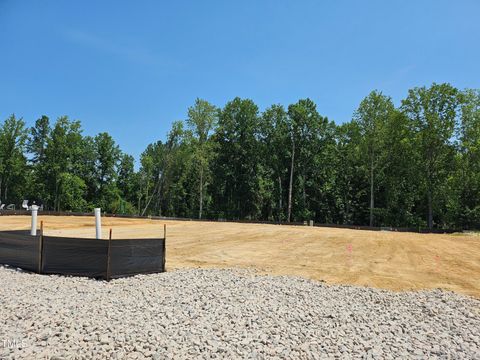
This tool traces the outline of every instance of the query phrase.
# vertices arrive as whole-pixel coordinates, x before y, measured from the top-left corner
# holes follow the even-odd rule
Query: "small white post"
[[[37,220],[38,210],[38,206],[34,205],[32,205],[31,209],[31,213],[32,217],[31,218],[31,236],[36,236],[37,234]]]
[[[101,221],[101,209],[99,208],[95,208],[94,210],[95,214],[96,232],[96,239],[100,239],[102,238]]]

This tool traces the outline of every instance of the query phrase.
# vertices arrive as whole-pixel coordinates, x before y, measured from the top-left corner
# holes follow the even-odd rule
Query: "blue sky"
[[[108,131],[126,152],[138,157],[148,143],[164,138],[172,122],[186,117],[187,109],[198,96],[220,106],[237,96],[253,99],[262,110],[275,102],[287,105],[307,96],[316,102],[320,113],[339,123],[350,120],[361,99],[375,88],[392,97],[397,105],[410,88],[440,82],[449,82],[460,88],[480,88],[480,1],[149,1],[18,1],[0,0],[0,120],[13,113],[22,117],[30,127],[43,113],[53,120],[62,115],[81,120],[87,135]]]

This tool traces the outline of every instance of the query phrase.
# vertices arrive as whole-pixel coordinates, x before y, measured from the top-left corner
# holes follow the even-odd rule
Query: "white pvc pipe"
[[[32,205],[31,210],[31,216],[32,214],[31,221],[31,234],[32,236],[36,236],[37,234],[37,220],[38,210],[38,206],[34,205]]]
[[[100,208],[96,208],[94,209],[95,215],[96,233],[96,237],[97,239],[101,239],[102,238],[101,221],[101,210]]]

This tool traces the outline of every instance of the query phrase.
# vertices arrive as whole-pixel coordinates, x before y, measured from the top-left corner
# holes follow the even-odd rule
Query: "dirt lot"
[[[480,235],[449,235],[381,232],[327,228],[250,224],[144,220],[103,218],[103,231],[106,238],[111,226],[114,238],[134,238],[163,236],[163,224],[167,224],[167,268],[204,267],[246,267],[255,268],[265,273],[298,275],[331,283],[351,284],[398,290],[430,288],[441,288],[480,297]],[[44,221],[46,234],[64,236],[95,237],[94,217],[60,217],[46,216],[39,219]],[[25,229],[29,227],[30,218],[25,216],[0,216],[0,230]]]

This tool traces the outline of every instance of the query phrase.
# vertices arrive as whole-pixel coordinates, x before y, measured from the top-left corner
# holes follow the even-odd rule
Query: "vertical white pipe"
[[[96,232],[96,237],[97,239],[101,239],[102,238],[101,221],[101,209],[99,208],[95,208],[94,210],[95,214]]]
[[[37,220],[38,210],[38,206],[34,205],[32,205],[31,210],[31,233],[29,233],[33,236],[36,236],[37,232]]]

